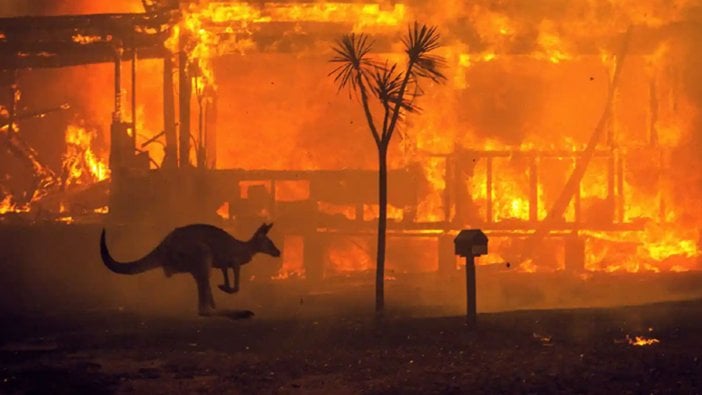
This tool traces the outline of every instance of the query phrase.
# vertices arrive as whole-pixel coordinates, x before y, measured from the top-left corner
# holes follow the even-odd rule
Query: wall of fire
[[[249,5],[245,3],[203,2],[198,6],[182,5],[185,15],[181,30],[194,35],[188,58],[199,70],[191,105],[193,131],[198,130],[198,89],[208,86],[209,117],[216,117],[216,144],[211,145],[209,156],[219,169],[303,170],[307,179],[276,194],[277,206],[311,199],[313,212],[349,220],[336,226],[343,234],[326,234],[323,272],[335,274],[372,269],[372,235],[364,233],[374,218],[373,200],[334,199],[330,202],[300,191],[316,184],[314,173],[319,170],[374,169],[375,153],[356,102],[338,94],[328,75],[331,39],[348,30],[367,31],[378,38],[378,58],[400,59],[397,36],[417,15],[442,27],[449,79],[445,86],[426,86],[421,102],[422,114],[409,118],[392,151],[393,168],[421,175],[395,193],[416,198],[417,204],[392,206],[396,236],[391,247],[390,267],[397,272],[435,270],[449,259],[440,257],[441,236],[465,227],[482,227],[491,232],[491,254],[481,261],[486,264],[510,261],[524,271],[563,269],[617,271],[682,271],[699,269],[701,211],[695,203],[700,194],[698,116],[700,82],[693,76],[700,9],[694,2],[603,2],[555,2],[550,9],[520,0],[507,4],[449,2],[440,7],[418,2],[384,4],[334,3],[343,10],[336,11],[327,3]],[[18,84],[32,106],[54,97],[72,103],[72,110],[51,120],[33,120],[22,128],[28,141],[47,156],[52,168],[62,167],[79,130],[93,139],[78,139],[80,156],[93,151],[99,163],[108,163],[110,114],[112,103],[113,65],[93,65],[60,70],[19,72]],[[163,163],[163,138],[150,141],[164,129],[163,60],[138,60],[135,115],[128,104],[130,86],[124,82],[125,118],[136,120],[137,146],[149,152],[154,167]],[[597,151],[575,195],[560,218],[551,224],[544,254],[524,256],[525,235],[540,227],[572,172],[581,152],[605,112],[609,112]],[[305,235],[295,231],[285,238],[285,265],[279,277],[303,272]],[[272,172],[258,180],[238,181],[239,197],[247,197],[250,185],[265,185],[270,195]],[[606,97],[619,59],[623,70],[610,103]],[[229,212],[245,206],[235,198],[227,200]],[[630,26],[632,31],[627,51],[618,55]],[[62,154],[55,129],[66,129]],[[107,177],[99,171],[82,181],[86,184]],[[410,259],[397,251],[412,251],[422,259]],[[129,62],[123,63],[123,77],[129,82]],[[166,43],[177,54],[178,42]],[[47,142],[39,135],[51,135],[55,141]]]

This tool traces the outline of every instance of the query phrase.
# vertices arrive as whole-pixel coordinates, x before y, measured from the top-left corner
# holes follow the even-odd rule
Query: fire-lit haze
[[[529,234],[545,226],[552,232],[546,241],[578,235],[584,240],[584,270],[610,272],[676,272],[699,270],[702,215],[702,133],[702,77],[698,76],[702,60],[702,1],[678,0],[441,1],[371,2],[249,2],[202,1],[180,6],[184,17],[164,45],[176,54],[185,35],[195,38],[188,57],[199,69],[193,84],[193,125],[197,125],[198,105],[216,102],[216,169],[317,170],[376,169],[376,150],[357,99],[339,91],[329,76],[333,41],[347,31],[365,32],[375,39],[374,59],[403,61],[401,36],[412,21],[438,25],[443,45],[437,52],[447,60],[445,85],[426,83],[417,102],[422,112],[408,116],[391,146],[390,161],[393,169],[417,171],[422,178],[399,194],[417,194],[416,208],[390,207],[388,220],[427,235],[390,242],[389,269],[398,272],[436,271],[437,247],[430,236],[477,226],[492,231],[490,253],[479,264],[512,263],[517,271],[565,271],[572,256],[561,247],[526,257],[527,248],[514,234]],[[68,103],[72,108],[44,125],[38,120],[17,123],[55,173],[67,173],[66,185],[93,183],[108,179],[109,130],[114,104],[112,66],[102,64],[55,70],[19,70],[17,79],[24,106],[49,107]],[[163,60],[137,60],[136,114],[131,114],[129,70],[125,62],[124,118],[136,118],[137,147],[163,131]],[[5,1],[0,1],[3,16],[143,12],[141,1]],[[372,237],[334,237],[324,255],[327,276],[374,269]],[[549,226],[539,224],[548,217],[596,129],[602,130],[576,196]],[[285,266],[274,278],[304,275],[302,239],[289,235],[283,248]],[[315,201],[319,211],[355,220],[355,207]],[[163,162],[162,139],[146,146],[154,169]],[[3,191],[0,213],[27,208],[13,206],[10,191]],[[377,218],[377,207],[369,204],[361,212],[366,222]],[[293,184],[287,194],[300,193]],[[74,37],[89,43],[90,37]]]

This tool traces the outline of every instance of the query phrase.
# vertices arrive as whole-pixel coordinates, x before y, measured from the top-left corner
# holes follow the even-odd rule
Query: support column
[[[206,133],[206,127],[205,122],[207,110],[207,97],[206,86],[200,86],[199,73],[198,69],[198,75],[194,76],[196,99],[198,106],[197,135],[196,160],[196,165],[198,168],[205,169],[207,161],[207,155],[205,147]]]
[[[10,85],[9,94],[8,122],[8,137],[13,135],[15,131],[15,127],[14,127],[17,108],[18,89],[16,72],[14,72],[12,82]]]
[[[612,149],[609,156],[608,161],[608,175],[607,179],[608,201],[608,218],[612,222],[617,222],[616,212],[617,214],[617,192],[615,188],[616,176],[615,170],[616,162],[616,150]]]
[[[303,259],[306,276],[306,280],[309,284],[314,285],[321,283],[324,276],[324,250],[327,239],[320,233],[316,232],[316,229],[306,229],[303,234]]]
[[[454,168],[452,180],[453,189],[454,216],[452,224],[462,227],[465,223],[465,217],[466,215],[464,207],[468,199],[472,200],[473,191],[468,189],[464,182],[463,178],[465,177],[464,162],[457,153],[454,153]],[[465,192],[469,192],[468,196]]]
[[[118,53],[115,54],[114,65],[114,102],[113,121],[121,121],[121,57],[118,49]]]
[[[656,86],[656,80],[653,76],[650,81],[649,88],[649,100],[650,113],[649,128],[649,145],[653,147],[657,147],[659,143],[658,132],[658,127],[657,129],[659,115],[659,111],[658,96]]]
[[[122,101],[121,86],[122,82],[121,57],[121,49],[117,49],[115,54],[114,63],[114,110],[112,116],[112,121],[110,131],[110,157],[109,164],[111,172],[109,203],[111,217],[123,220],[127,218],[134,211],[129,209],[133,202],[129,195],[130,188],[128,188],[129,182],[127,175],[124,170],[128,167],[130,158],[127,154],[126,149],[131,143],[131,138],[128,134],[128,124],[122,123]]]
[[[487,219],[486,220],[487,223],[492,223],[493,221],[493,174],[493,157],[488,157],[487,160],[486,190]]]
[[[535,223],[539,222],[538,213],[538,171],[537,160],[536,156],[532,156],[530,160],[529,169],[529,183],[530,181],[529,190],[529,218],[530,222]]]
[[[475,268],[475,258],[469,255],[466,259],[465,271],[466,273],[466,304],[467,308],[466,319],[466,323],[470,326],[475,326],[477,319],[476,281]]]
[[[575,189],[573,198],[574,202],[574,224],[580,224],[581,220],[581,179]],[[581,159],[576,157],[575,162],[575,168],[581,167]]]
[[[456,194],[454,192],[456,186],[454,182],[455,178],[454,174],[456,165],[453,157],[449,155],[445,157],[445,161],[444,178],[445,186],[442,197],[443,202],[445,229],[447,230],[453,219],[452,216],[452,210],[453,202],[451,197]]]
[[[170,54],[164,57],[163,70],[163,105],[164,129],[166,142],[164,162],[160,165],[164,168],[176,168],[178,165],[178,139],[175,118],[175,101],[174,92],[173,69],[173,60]]]
[[[616,167],[617,177],[617,220],[619,223],[623,223],[625,218],[624,212],[625,208],[625,201],[624,194],[625,196],[624,185],[624,164],[625,156],[623,152],[619,149],[616,162],[617,168]]]
[[[572,273],[582,273],[585,269],[585,240],[578,235],[576,231],[573,235],[565,237],[565,271]]]
[[[456,258],[453,252],[454,243],[453,242],[454,237],[451,234],[445,233],[438,236],[438,255],[439,259],[438,270],[440,275],[445,276],[449,276],[456,271]]]
[[[125,159],[124,152],[125,140],[129,138],[122,123],[121,82],[122,84],[121,55],[119,51],[115,54],[114,65],[114,110],[112,116],[112,121],[110,133],[110,167],[114,179],[119,169],[124,166]]]
[[[181,168],[190,167],[190,109],[192,89],[191,82],[188,71],[189,62],[184,42],[186,38],[182,34],[180,38],[179,67],[179,87],[180,93],[179,98],[180,120],[179,153],[179,164]]]
[[[206,122],[206,135],[205,137],[206,145],[207,167],[211,169],[216,168],[217,150],[217,112],[218,100],[216,91],[212,90],[210,94],[210,99],[208,102],[206,114],[207,121]]]
[[[132,92],[131,101],[132,123],[131,127],[132,129],[131,141],[132,153],[136,152],[137,142],[137,108],[136,104],[137,74],[137,49],[132,47],[131,72],[131,88]]]

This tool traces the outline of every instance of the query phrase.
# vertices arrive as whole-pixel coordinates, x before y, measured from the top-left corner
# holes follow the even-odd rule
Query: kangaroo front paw
[[[224,284],[220,284],[222,285],[218,285],[218,288],[224,292],[230,294],[232,294],[238,292],[238,290],[239,289],[230,287]]]

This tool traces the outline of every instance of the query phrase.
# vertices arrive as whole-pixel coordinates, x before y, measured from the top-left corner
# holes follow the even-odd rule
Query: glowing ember
[[[83,45],[104,42],[108,42],[112,41],[112,36],[109,35],[105,37],[101,36],[88,36],[80,34],[75,34],[72,38],[74,42],[78,43]]]
[[[654,338],[650,338],[643,336],[636,336],[632,339],[628,334],[626,337],[628,344],[635,346],[650,346],[661,342],[658,339]]]

